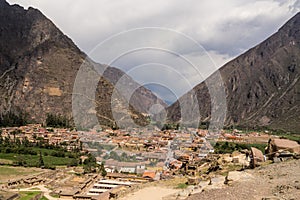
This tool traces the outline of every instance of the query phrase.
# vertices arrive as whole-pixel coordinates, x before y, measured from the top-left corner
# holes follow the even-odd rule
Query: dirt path
[[[222,200],[227,199],[234,200],[238,200],[242,199],[247,200],[292,200],[300,199],[300,160],[293,160],[289,161],[276,164],[273,164],[255,169],[256,170],[246,170],[256,178],[234,183],[232,186],[227,186],[221,189],[216,189],[205,191],[201,193],[195,194],[187,198],[187,200],[213,200]]]
[[[169,188],[159,187],[148,187],[140,190],[131,194],[128,194],[128,195],[124,197],[119,199],[120,200],[162,200],[162,198],[171,194],[177,193],[178,191],[179,190]]]

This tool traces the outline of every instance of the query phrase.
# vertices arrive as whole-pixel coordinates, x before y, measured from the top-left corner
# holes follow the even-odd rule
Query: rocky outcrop
[[[267,154],[269,158],[274,160],[274,157],[287,157],[295,155],[300,155],[300,145],[295,141],[290,140],[286,139],[278,139],[274,138],[276,139],[270,139],[268,143],[268,145],[266,149],[266,154]]]

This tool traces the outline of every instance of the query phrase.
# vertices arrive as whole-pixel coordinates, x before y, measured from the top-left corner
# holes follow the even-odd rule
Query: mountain
[[[9,112],[16,113],[27,113],[29,120],[37,122],[45,122],[46,114],[59,114],[71,118],[78,118],[82,126],[93,125],[94,122],[89,121],[89,115],[96,115],[101,125],[112,126],[116,125],[112,110],[122,117],[123,121],[134,119],[137,122],[144,125],[148,123],[146,118],[144,117],[150,107],[157,103],[167,106],[164,102],[158,98],[149,90],[140,86],[120,70],[93,62],[65,35],[48,19],[38,10],[33,8],[25,9],[18,5],[10,5],[4,0],[0,0],[0,112],[2,116]],[[82,87],[83,91],[88,90],[95,81],[97,85],[94,96],[96,101],[91,104],[85,105],[77,101],[72,103],[72,95],[76,79],[77,83],[76,87]],[[114,91],[116,83],[122,76],[126,85],[130,85],[138,88],[127,102],[122,91],[116,91],[116,99],[112,99],[112,95]],[[95,80],[82,80],[78,79],[78,72],[84,65],[86,72],[91,74],[90,78],[95,78]],[[104,75],[99,77],[97,71],[103,71]],[[77,94],[83,96],[85,102],[88,98],[81,94]],[[72,105],[77,111],[72,113]],[[90,107],[93,103],[94,107]]]
[[[266,128],[300,133],[300,73],[300,13],[298,13],[278,30],[277,32],[261,43],[226,64],[204,81],[193,88],[193,90],[185,94],[176,102],[168,108],[168,117],[170,121],[177,122],[181,120],[181,116],[180,111],[183,105],[187,104],[191,98],[197,98],[199,105],[200,118],[201,122],[208,122],[211,118],[211,97],[207,85],[208,84],[215,86],[219,83],[213,82],[219,72],[224,83],[227,106],[227,111],[225,119],[225,126],[230,126],[246,128]],[[192,115],[193,109],[190,109],[186,115]]]

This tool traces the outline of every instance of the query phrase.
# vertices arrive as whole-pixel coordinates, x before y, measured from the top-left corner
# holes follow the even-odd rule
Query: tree
[[[101,175],[104,179],[105,177],[107,174],[107,173],[105,169],[103,161],[100,165],[99,170],[101,174]]]
[[[12,132],[13,136],[13,141],[15,144],[16,140],[16,136],[17,132],[15,130]]]
[[[82,141],[78,141],[80,142],[80,149],[82,152],[83,148],[83,144]]]
[[[27,137],[26,137],[22,139],[22,145],[25,147],[29,147],[30,146],[30,142]]]
[[[27,114],[21,111],[13,112],[10,111],[10,112],[3,114],[5,113],[0,113],[0,127],[13,127],[22,126],[27,124],[27,119],[26,121],[27,115]]]
[[[6,146],[10,146],[10,136],[9,135],[5,137],[4,140],[4,145]]]
[[[84,173],[89,173],[95,171],[96,163],[96,159],[92,154],[88,154],[88,158],[84,160]]]
[[[73,158],[73,160],[72,158],[69,164],[70,167],[77,166],[78,166],[78,162],[77,159]]]
[[[19,147],[21,146],[21,142],[19,138],[16,138],[15,141],[16,146]]]
[[[0,144],[1,146],[3,142],[2,133],[2,129],[0,129]]]
[[[87,173],[91,173],[92,172],[92,168],[90,164],[86,164],[83,166],[85,175]]]
[[[44,163],[41,151],[39,151],[39,162],[38,167],[44,167]]]
[[[66,128],[70,128],[71,126],[70,122],[71,120],[66,117],[59,114],[58,115],[49,113],[50,114],[47,114],[46,122],[46,126],[51,127],[62,128],[62,127]]]

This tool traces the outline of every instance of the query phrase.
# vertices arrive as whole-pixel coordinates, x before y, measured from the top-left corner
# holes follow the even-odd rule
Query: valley
[[[77,2],[51,3],[42,0],[35,9],[35,2],[30,0],[18,4],[11,0],[0,0],[0,200],[127,200],[152,199],[156,200],[241,199],[273,200],[282,199],[300,199],[300,114],[300,12],[300,4],[295,1],[258,1],[242,4],[229,0],[228,6],[232,9],[215,11],[221,2],[213,1],[194,2],[195,6],[174,3],[158,6],[153,1],[144,5],[102,1]],[[148,9],[139,10],[143,5]],[[139,25],[132,29],[131,24]],[[206,6],[213,10],[205,10]],[[157,24],[165,25],[157,28]]]

